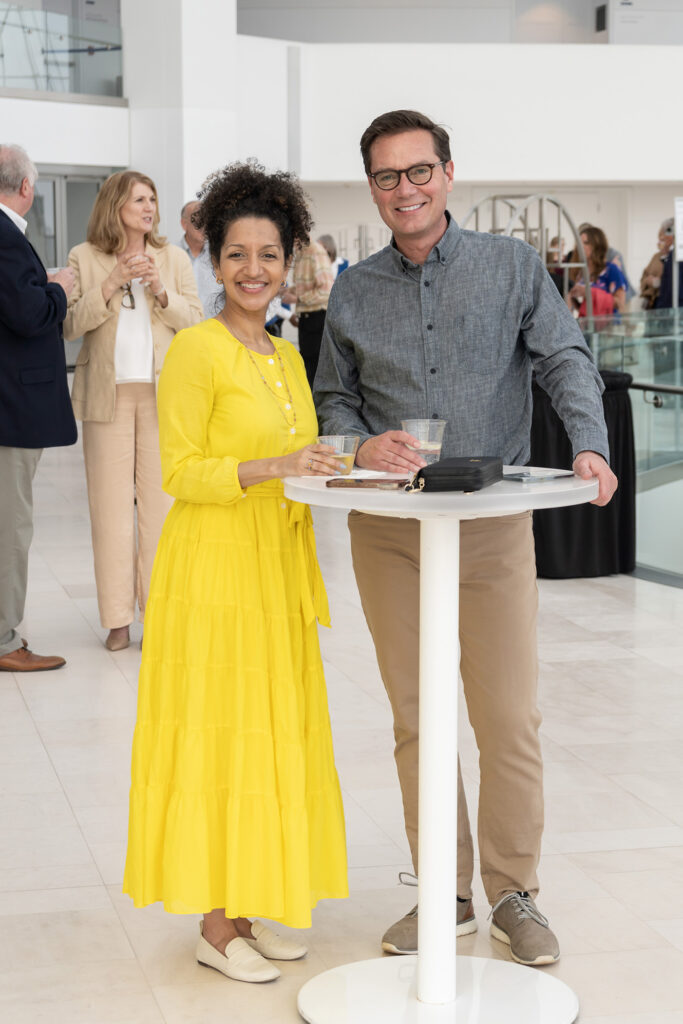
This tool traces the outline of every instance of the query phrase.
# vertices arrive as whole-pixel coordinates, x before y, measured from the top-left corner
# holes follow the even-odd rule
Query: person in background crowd
[[[417,441],[397,426],[408,416],[446,419],[443,456],[498,455],[508,464],[525,465],[529,457],[531,410],[531,369],[549,393],[571,439],[577,476],[599,478],[598,505],[608,503],[617,483],[607,463],[608,442],[601,401],[602,384],[585,343],[535,251],[517,238],[461,230],[446,210],[454,172],[447,131],[420,112],[399,109],[377,116],[361,137],[361,151],[373,201],[392,235],[391,245],[348,269],[337,281],[331,295],[314,394],[323,433],[360,435],[356,462],[361,468],[404,473],[420,469],[425,463],[411,447]],[[492,936],[510,946],[512,958],[527,965],[553,964],[559,957],[558,941],[535,904],[544,813],[541,752],[538,734],[536,622],[537,592],[531,513],[462,522],[461,526],[460,607],[461,669],[467,703],[480,754],[479,845],[482,878],[492,910]],[[352,512],[349,518],[354,572],[394,715],[395,755],[403,797],[406,828],[416,873],[418,869],[418,784],[419,522]],[[457,933],[467,934],[477,929],[472,903],[473,846],[461,779],[459,783]],[[417,953],[417,907],[386,931],[381,946],[392,953]]]
[[[156,187],[150,178],[136,171],[122,171],[109,177],[97,195],[87,230],[87,241],[73,248],[68,257],[76,277],[63,330],[68,339],[84,338],[77,360],[71,398],[77,418],[83,421],[83,442],[99,612],[103,627],[109,630],[105,643],[112,652],[127,647],[137,602],[142,621],[153,561],[160,530],[171,502],[162,489],[155,385],[173,334],[203,318],[189,256],[158,234],[159,217]]]
[[[216,280],[209,253],[209,249],[204,232],[197,228],[192,218],[201,206],[197,200],[186,202],[181,211],[180,223],[184,233],[179,243],[190,259],[205,318],[213,317],[223,303],[223,288]]]
[[[643,301],[642,308],[647,310],[654,308],[660,290],[663,267],[662,258],[668,254],[673,245],[674,239],[674,218],[670,217],[663,221],[659,229],[658,235],[657,250],[642,273],[640,284],[640,295]]]
[[[24,615],[28,573],[28,553],[33,531],[33,502],[32,483],[43,448],[75,444],[78,436],[68,393],[62,326],[69,296],[74,285],[74,272],[66,268],[48,276],[39,257],[25,236],[27,223],[25,218],[33,203],[37,170],[21,146],[4,144],[0,146],[0,672],[27,672],[57,669],[65,664],[64,657],[36,655],[19,636],[18,627]]]
[[[546,255],[546,268],[550,275],[560,294],[564,297],[565,289],[565,270],[557,265],[564,261],[564,240],[558,236],[554,236],[551,240]]]
[[[296,252],[293,271],[293,287],[282,294],[282,301],[286,303],[296,302],[295,315],[291,319],[292,326],[298,327],[299,350],[303,358],[309,385],[312,387],[317,367],[327,306],[334,279],[330,259],[324,247],[318,242],[311,241],[308,245],[301,247]]]
[[[667,236],[670,240],[667,247],[663,249],[661,254],[662,270],[658,294],[652,307],[656,309],[669,309],[673,307],[673,276],[672,269],[675,262],[675,227],[672,219],[666,222],[671,233]],[[678,262],[678,307],[683,306],[683,262]]]
[[[608,262],[606,257],[608,248],[606,236],[601,229],[590,225],[581,225],[580,236],[588,266],[591,287],[607,293],[612,297],[612,312],[619,313],[624,311],[626,299],[626,279],[620,268],[614,263]],[[584,302],[586,285],[580,269],[576,269],[571,277],[575,281],[566,298],[569,308],[581,307]]]
[[[627,304],[636,294],[631,284],[626,270],[624,258],[618,250],[610,245],[606,238],[607,247],[605,257],[606,263],[614,263],[623,274],[625,282],[625,296],[624,303]],[[588,223],[584,223],[579,226],[579,235],[587,228],[593,226]]]
[[[279,337],[282,336],[282,326],[285,320],[291,321],[293,317],[293,312],[289,306],[283,303],[281,297],[287,289],[286,282],[280,288],[278,293],[269,305],[266,314],[266,328],[269,334]]]
[[[337,250],[336,243],[332,235],[328,234],[323,234],[316,240],[325,248],[331,262],[334,279],[341,273],[348,268],[349,264],[348,259],[337,255]]]
[[[251,914],[307,929],[317,900],[347,896],[344,816],[336,771],[316,621],[329,625],[327,601],[316,557],[310,508],[284,498],[283,476],[335,475],[332,448],[316,443],[317,420],[301,357],[290,343],[269,336],[264,329],[267,308],[286,276],[295,243],[306,246],[311,223],[303,192],[295,176],[252,163],[231,165],[211,176],[203,187],[200,225],[207,233],[213,265],[225,291],[225,304],[216,317],[179,333],[170,348],[158,386],[163,486],[176,500],[164,526],[152,578],[139,683],[138,715],[133,746],[129,839],[123,890],[140,906],[161,900],[169,913],[202,914],[196,960],[238,981],[267,983],[281,973],[271,960],[296,960],[307,953],[300,940],[281,938]]]

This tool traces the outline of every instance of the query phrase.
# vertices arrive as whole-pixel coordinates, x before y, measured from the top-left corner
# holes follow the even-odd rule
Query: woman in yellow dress
[[[171,913],[202,913],[197,960],[241,981],[268,981],[280,976],[271,959],[298,959],[307,949],[246,916],[264,917],[296,927],[311,927],[311,909],[319,899],[348,895],[343,810],[335,767],[316,621],[329,626],[329,612],[316,557],[310,509],[284,498],[283,476],[335,474],[331,449],[316,443],[317,420],[301,357],[291,344],[265,334],[265,311],[286,276],[295,246],[306,243],[311,222],[301,187],[289,173],[267,174],[257,163],[233,164],[209,178],[203,187],[196,225],[206,231],[216,276],[225,288],[225,306],[217,317],[178,332],[165,359],[158,394],[163,487],[176,500],[165,522],[156,557],[147,606],[133,755],[128,850],[123,888],[139,907],[160,900]]]

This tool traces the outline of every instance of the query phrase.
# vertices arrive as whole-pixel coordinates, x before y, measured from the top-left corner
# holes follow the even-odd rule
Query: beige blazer
[[[83,344],[77,359],[71,401],[78,420],[110,422],[114,419],[116,388],[114,355],[118,316],[124,291],[119,289],[106,305],[101,289],[102,283],[116,265],[116,255],[105,253],[87,242],[74,247],[69,254],[68,262],[75,272],[75,286],[69,298],[67,312],[63,327],[65,339],[74,340],[83,335]],[[154,258],[168,297],[168,307],[162,308],[149,289],[145,289],[153,337],[155,382],[157,382],[166,353],[175,333],[204,319],[189,256],[177,246],[167,244],[159,249],[147,245],[146,252]]]

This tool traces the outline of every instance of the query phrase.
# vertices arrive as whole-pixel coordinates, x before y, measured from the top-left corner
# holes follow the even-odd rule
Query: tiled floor
[[[197,920],[167,915],[157,907],[136,911],[120,891],[125,844],[130,743],[134,720],[139,644],[115,655],[105,651],[97,616],[82,465],[78,448],[45,452],[37,475],[35,529],[24,633],[37,651],[66,655],[68,666],[56,673],[0,677],[0,1020],[18,1024],[208,1024],[295,1024],[297,991],[303,981],[330,966],[378,955],[381,931],[413,904],[416,893],[397,884],[398,871],[410,868],[392,756],[391,722],[350,568],[344,515],[316,512],[319,554],[331,601],[334,629],[321,631],[337,756],[347,815],[351,897],[347,902],[326,902],[316,910],[305,961],[284,965],[282,980],[267,986],[244,986],[198,966],[193,958]],[[683,1024],[683,592],[626,577],[587,581],[541,581],[541,675],[547,802],[541,905],[559,935],[564,955],[551,972],[571,985],[581,998],[581,1024]],[[489,939],[482,885],[474,892],[480,932],[459,942],[461,953],[506,958],[505,948]],[[476,752],[463,715],[460,747],[471,807],[477,794]]]

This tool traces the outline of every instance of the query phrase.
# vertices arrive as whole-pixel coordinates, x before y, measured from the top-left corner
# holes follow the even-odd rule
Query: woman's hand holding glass
[[[124,289],[134,278],[141,277],[149,262],[149,257],[141,253],[126,256],[122,254],[118,256],[114,267],[102,285],[102,293],[107,304],[113,295],[120,289]]]
[[[151,255],[144,257],[146,264],[142,267],[138,276],[142,279],[143,283],[149,287],[153,295],[157,296],[164,291],[164,287],[161,281],[158,268],[154,259]]]
[[[281,474],[283,478],[287,476],[335,476],[340,474],[339,459],[334,456],[335,449],[330,445],[313,443],[297,451],[282,457],[283,470]]]

